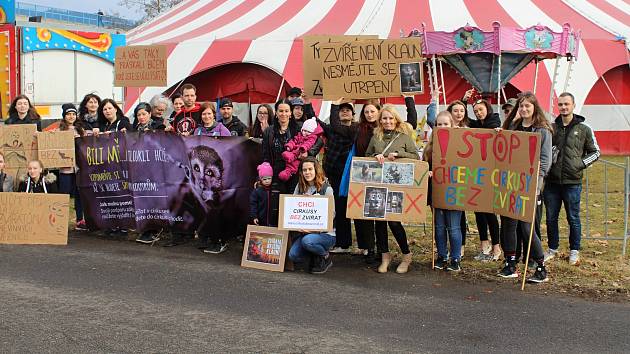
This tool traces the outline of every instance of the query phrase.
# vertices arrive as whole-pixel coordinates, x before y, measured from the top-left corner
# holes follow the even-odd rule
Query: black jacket
[[[226,124],[224,120],[222,122],[229,131],[231,132],[232,136],[245,136],[247,132],[247,126],[242,122],[240,120],[237,116],[232,116],[232,118],[229,124]]]
[[[478,119],[472,120],[474,119],[469,119],[470,128],[481,128],[492,129],[497,128],[501,126],[501,122],[500,115],[497,113],[492,113],[491,115],[482,121]]]
[[[133,131],[134,129],[132,125],[130,123],[128,118],[126,117],[116,119],[113,123],[108,122],[104,122],[99,125],[100,132],[115,132],[123,130],[121,129],[125,129],[128,131]]]
[[[278,217],[273,211],[270,204],[272,190],[263,186],[260,186],[254,189],[250,195],[250,221],[252,224],[254,219],[258,219],[258,225],[263,226],[277,226]]]
[[[348,126],[341,124],[339,117],[339,105],[331,105],[330,124],[325,123],[318,119],[318,123],[323,127],[325,137],[328,139],[326,145],[326,152],[324,160],[323,168],[327,177],[331,180],[335,180],[334,186],[343,174],[348,154],[356,139],[359,129],[358,123],[353,122]]]
[[[5,122],[6,125],[19,124],[36,124],[37,126],[37,131],[42,131],[41,123],[41,119],[35,119],[31,118],[27,113],[27,116],[23,119],[18,119],[20,118],[16,115],[10,115],[8,119]]]
[[[162,131],[166,128],[161,117],[156,117],[156,119],[155,120],[153,116],[149,122],[148,127],[143,128],[139,129],[139,123],[137,119],[134,121],[133,126],[133,130],[136,131],[140,132],[155,131]]]
[[[18,192],[26,192],[28,186],[28,193],[57,193],[56,175],[49,173],[43,177],[36,183],[31,178],[27,176],[25,180],[20,181],[18,189]],[[44,190],[43,180],[45,183],[46,189]]]
[[[600,156],[600,151],[593,130],[585,122],[585,117],[575,114],[572,120],[567,126],[563,126],[562,117],[558,115],[553,124],[553,148],[558,151],[557,161],[552,165],[547,178],[549,183],[564,184],[582,184],[583,170],[595,162]]]

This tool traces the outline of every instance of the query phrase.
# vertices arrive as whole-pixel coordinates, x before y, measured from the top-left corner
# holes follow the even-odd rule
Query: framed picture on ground
[[[272,271],[283,272],[286,258],[288,244],[289,232],[285,230],[280,230],[277,228],[252,225],[248,225],[247,230],[242,257],[241,266],[245,267]]]

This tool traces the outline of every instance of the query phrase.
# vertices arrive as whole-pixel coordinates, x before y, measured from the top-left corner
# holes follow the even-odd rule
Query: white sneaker
[[[578,266],[580,263],[579,251],[577,250],[572,250],[570,251],[569,260],[569,264],[572,265]]]
[[[350,248],[348,248],[334,247],[334,248],[330,250],[330,253],[342,254],[343,253],[350,253]]]
[[[545,252],[544,257],[544,261],[546,262],[552,259],[557,255],[558,251],[557,249],[553,249],[549,248],[547,252]]]

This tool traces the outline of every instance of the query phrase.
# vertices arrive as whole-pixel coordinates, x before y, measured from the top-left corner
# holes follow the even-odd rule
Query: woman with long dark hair
[[[258,105],[255,121],[252,125],[249,130],[249,138],[263,138],[264,131],[273,124],[274,115],[274,111],[269,105],[265,104]]]
[[[552,133],[552,128],[547,119],[543,110],[540,106],[534,93],[526,92],[519,97],[514,108],[504,123],[502,129],[537,133],[540,137],[540,162],[537,189],[537,195],[536,202],[538,206],[542,203],[541,194],[544,187],[544,180],[551,167]],[[505,278],[514,278],[519,276],[516,266],[516,252],[517,234],[518,232],[525,243],[529,243],[530,232],[533,226],[531,222],[526,222],[502,216],[501,221],[501,233],[503,249],[506,261],[505,265],[498,275]],[[536,262],[536,270],[532,277],[528,278],[529,282],[538,283],[548,281],[547,272],[544,263],[544,253],[540,238],[535,229],[532,233],[530,257]],[[527,251],[524,247],[523,252],[527,256]]]
[[[9,117],[5,122],[6,125],[17,124],[37,124],[37,131],[41,131],[41,118],[35,108],[31,103],[30,99],[25,95],[17,95],[11,103],[8,111]]]
[[[101,98],[97,95],[93,93],[88,93],[90,94],[85,95],[79,106],[78,113],[78,120],[82,121],[82,124],[86,130],[93,130],[94,128],[98,128],[98,108],[101,102]]]
[[[113,99],[105,98],[107,99],[103,99],[97,110],[98,116],[98,128],[101,133],[121,131],[133,131],[133,127],[130,123],[128,118],[124,116],[121,109]]]

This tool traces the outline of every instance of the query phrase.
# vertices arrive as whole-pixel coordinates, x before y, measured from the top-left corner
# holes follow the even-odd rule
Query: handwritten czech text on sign
[[[444,209],[489,212],[524,221],[531,221],[535,210],[538,179],[538,170],[540,150],[540,134],[511,131],[503,131],[499,133],[488,129],[469,129],[439,128],[433,132],[432,179],[432,203],[434,207]]]
[[[114,86],[121,87],[144,87],[148,86],[163,87],[167,86],[167,53],[166,46],[162,45],[149,45],[145,46],[125,46],[116,48]]]
[[[67,245],[69,206],[69,195],[58,194],[10,193],[0,193],[0,244],[40,244]]]
[[[421,91],[421,81],[416,78],[421,77],[422,65],[418,64],[422,61],[421,41],[418,37],[401,39],[349,41],[341,43],[321,43],[319,52],[322,65],[322,76],[324,95],[324,99],[337,99],[341,97],[358,99],[379,97],[398,96],[402,94],[403,86],[408,86],[407,79],[412,77],[416,81],[414,87],[419,87],[414,91]],[[414,67],[415,74],[401,73],[402,64],[408,64]],[[405,90],[412,93],[414,90]]]
[[[37,134],[38,152],[38,158],[43,164],[47,168],[75,167],[75,161],[74,132],[70,131],[55,131],[53,132],[43,132]]]
[[[341,35],[310,35],[303,37],[303,62],[304,84],[304,91],[308,97],[322,97],[323,93],[322,87],[321,85],[322,63],[320,59],[320,45],[323,43],[327,43],[353,41],[364,39],[378,39],[378,36],[374,35],[349,36]]]
[[[289,195],[284,194],[280,196],[280,209],[279,224],[278,228],[281,230],[289,230],[298,231],[302,230],[326,232],[327,231],[332,231],[333,227],[333,210],[334,200],[332,196]]]

